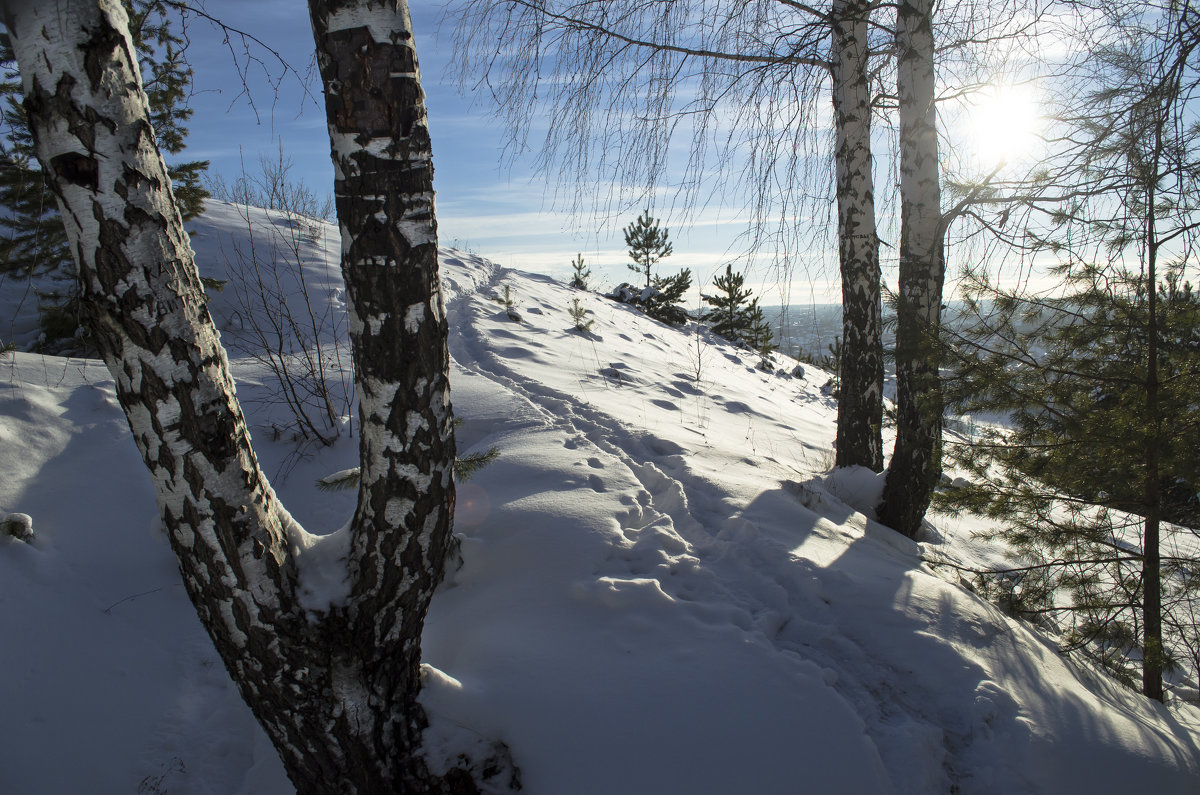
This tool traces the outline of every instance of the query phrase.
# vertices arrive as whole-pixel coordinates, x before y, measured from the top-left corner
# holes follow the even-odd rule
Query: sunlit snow
[[[693,328],[674,330],[594,294],[452,250],[442,250],[460,455],[498,447],[501,456],[459,489],[460,557],[434,599],[423,639],[430,748],[444,756],[498,739],[508,745],[530,795],[703,795],[811,793],[931,793],[1196,792],[1200,775],[1200,716],[1191,704],[1158,705],[1058,655],[1053,642],[969,592],[950,569],[930,563],[943,555],[972,564],[995,552],[970,539],[971,521],[936,518],[921,544],[907,540],[868,518],[879,477],[857,469],[829,477],[836,411],[821,370],[779,360],[774,374],[757,369],[758,357]],[[33,543],[0,537],[0,793],[154,792],[268,795],[292,791],[273,749],[238,696],[186,597],[158,519],[151,484],[114,397],[112,379],[98,363],[18,353],[0,362],[0,517],[17,512],[32,516]],[[260,458],[282,500],[307,533],[326,535],[347,524],[356,491],[319,492],[315,480],[357,465],[357,428],[326,449],[274,437],[283,416],[262,365],[231,353]],[[225,257],[250,248],[246,224],[232,207],[212,202],[193,239],[203,275],[225,278]],[[336,230],[324,227],[302,246],[310,288],[341,312]],[[313,605],[339,597],[343,537],[323,546],[297,535],[309,549],[304,575]],[[245,328],[229,289],[211,296],[210,308],[227,345]],[[251,211],[259,247],[283,224],[278,215]],[[4,334],[28,341],[27,307],[14,311]],[[594,322],[589,333],[576,332],[568,310],[576,297]],[[0,281],[3,306],[15,307],[20,286]],[[508,288],[522,323],[494,300]]]

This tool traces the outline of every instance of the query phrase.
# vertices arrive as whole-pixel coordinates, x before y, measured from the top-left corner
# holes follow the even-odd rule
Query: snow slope
[[[510,746],[527,792],[539,795],[702,793],[1059,793],[1064,791],[1194,793],[1200,785],[1200,719],[1194,706],[1159,706],[1058,656],[1052,643],[983,602],[925,559],[947,554],[971,563],[970,523],[943,523],[918,545],[864,516],[880,484],[869,472],[825,473],[832,460],[835,408],[821,388],[828,376],[807,366],[802,377],[757,370],[757,358],[703,332],[673,330],[593,294],[449,250],[443,252],[460,454],[498,446],[502,456],[460,487],[457,521],[463,559],[434,599],[424,638],[431,747],[451,753],[472,736],[501,739]],[[156,519],[153,495],[102,366],[20,353],[0,365],[0,511],[32,515],[35,543],[0,538],[0,793],[289,793],[278,758],[235,692],[188,603]],[[271,440],[270,378],[252,361],[234,361],[262,460],[289,509],[310,532],[331,532],[349,518],[354,494],[317,492],[314,479],[357,463],[354,437],[297,458],[292,443]],[[249,247],[248,226],[233,208],[213,202],[193,239],[204,274],[222,277],[229,251]],[[300,247],[322,305],[341,309],[332,229]],[[211,308],[227,339],[239,334],[238,310],[228,292],[213,295]],[[252,210],[257,247],[287,220]],[[574,298],[590,311],[591,333],[574,331],[568,309]],[[494,300],[507,285],[522,322]]]

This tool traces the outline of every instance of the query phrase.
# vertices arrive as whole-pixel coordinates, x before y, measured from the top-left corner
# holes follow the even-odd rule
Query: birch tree
[[[941,473],[942,401],[935,342],[940,322],[945,270],[943,245],[944,239],[938,148],[935,59],[932,0],[899,0],[895,26],[898,117],[901,227],[897,306],[896,373],[897,383],[897,437],[878,511],[880,521],[911,537],[917,533]]]
[[[874,198],[873,162],[871,144],[872,89],[869,72],[870,50],[868,33],[872,3],[855,0],[834,0],[830,16],[831,40],[830,72],[836,136],[834,153],[838,207],[838,232],[843,324],[839,379],[837,432],[835,448],[835,466],[863,466],[877,472],[883,469],[882,437],[883,375],[881,276]]]
[[[476,788],[462,770],[435,777],[419,752],[425,717],[418,701],[421,627],[432,591],[442,575],[454,501],[452,470],[454,447],[447,376],[446,325],[438,288],[430,145],[407,5],[375,0],[313,0],[311,11],[326,93],[343,241],[343,268],[350,296],[360,410],[362,478],[355,517],[343,535],[310,536],[278,500],[258,465],[223,351],[207,310],[191,250],[154,137],[124,11],[119,0],[10,1],[1,5],[20,68],[36,149],[59,203],[79,269],[80,300],[157,493],[159,509],[191,600],[239,690],[278,750],[292,782],[302,793],[469,792]],[[345,541],[342,591],[318,597],[305,587],[308,568],[340,558],[314,550]]]

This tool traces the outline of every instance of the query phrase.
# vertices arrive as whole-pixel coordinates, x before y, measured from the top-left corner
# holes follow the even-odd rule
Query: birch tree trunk
[[[839,251],[842,291],[843,323],[843,344],[840,362],[835,466],[864,466],[876,472],[883,471],[883,458],[881,434],[883,372],[880,273],[873,190],[873,166],[871,152],[871,96],[867,71],[869,4],[858,0],[835,0],[831,11],[832,44],[831,57],[832,91],[837,139],[835,154],[839,224]]]
[[[899,0],[896,27],[898,101],[900,121],[900,168],[901,230],[898,285],[896,359],[897,389],[897,439],[887,472],[884,490],[877,512],[881,522],[912,538],[918,531],[941,473],[942,398],[939,380],[936,341],[939,330],[944,274],[943,241],[935,99],[934,43],[932,29],[932,0]]]
[[[362,422],[363,483],[353,524],[345,597],[327,605],[302,604],[300,553],[310,540],[282,506],[258,466],[225,357],[207,310],[195,263],[152,131],[124,11],[119,0],[48,0],[3,3],[3,21],[11,32],[39,157],[57,195],[79,271],[82,310],[117,386],[117,395],[155,485],[158,505],[189,595],[244,699],[273,741],[295,786],[301,793],[475,792],[471,779],[456,775],[457,788],[431,775],[419,753],[424,716],[418,704],[420,636],[427,603],[441,573],[453,502],[453,446],[446,376],[445,323],[432,265],[435,248],[428,143],[407,15],[402,8],[340,12],[335,25],[316,3],[313,11],[345,60],[350,46],[359,47],[361,72],[391,88],[390,128],[376,123],[355,140],[348,125],[364,119],[350,113],[332,141],[335,155],[357,189],[370,190],[374,221],[352,213],[356,199],[339,195],[346,254],[345,270],[355,302],[356,351]],[[423,173],[419,188],[399,179],[375,190],[375,159],[388,161],[379,174]],[[338,72],[347,92],[366,90],[353,74]],[[387,157],[362,153],[369,142]]]

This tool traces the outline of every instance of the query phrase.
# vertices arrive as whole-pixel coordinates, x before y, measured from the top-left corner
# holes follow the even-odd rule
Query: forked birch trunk
[[[859,0],[834,0],[833,7],[831,66],[833,99],[837,140],[835,150],[843,317],[843,340],[839,371],[838,411],[835,466],[864,466],[878,473],[884,467],[881,435],[883,370],[880,273],[873,189],[873,165],[871,153],[871,99],[868,75],[868,20],[870,5]]]
[[[236,685],[275,745],[296,788],[304,793],[474,792],[471,780],[456,775],[457,789],[430,774],[418,751],[424,716],[418,704],[420,639],[426,607],[442,572],[453,504],[451,414],[446,377],[446,330],[436,274],[429,142],[406,8],[393,3],[313,3],[329,90],[333,152],[340,169],[338,204],[344,242],[344,271],[354,303],[355,354],[362,423],[362,486],[352,528],[345,594],[322,606],[303,602],[300,551],[311,541],[280,504],[259,468],[223,351],[207,310],[197,270],[154,138],[124,12],[118,0],[11,1],[2,5],[24,82],[27,107],[41,162],[52,180],[78,265],[82,310],[116,383],[119,400],[155,485],[159,507],[189,595]]]
[[[944,276],[943,241],[935,99],[934,39],[932,29],[932,0],[899,0],[896,29],[900,159],[901,230],[898,286],[896,360],[897,392],[897,437],[893,454],[889,462],[882,499],[877,512],[881,522],[912,538],[918,531],[941,473],[942,398],[939,380],[936,341],[939,330]]]

